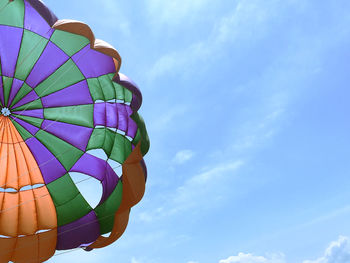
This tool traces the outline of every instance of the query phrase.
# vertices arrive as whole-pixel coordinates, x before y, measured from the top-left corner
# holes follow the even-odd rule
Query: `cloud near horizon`
[[[350,241],[349,237],[340,236],[338,240],[331,243],[327,249],[326,250],[323,256],[315,260],[306,260],[302,263],[349,263],[350,261]]]
[[[229,258],[225,259],[219,261],[219,263],[286,263],[285,258],[283,254],[274,254],[263,256],[256,256],[252,254],[248,253],[249,254],[242,253],[240,253],[236,256],[230,256]]]
[[[350,263],[350,241],[349,237],[340,236],[337,241],[332,241],[325,251],[323,256],[317,259],[313,260],[305,260],[301,263]],[[219,260],[219,263],[289,263],[284,255],[285,254],[271,254],[264,256],[256,256],[250,253],[246,254],[241,252],[236,256],[231,256],[226,259]]]

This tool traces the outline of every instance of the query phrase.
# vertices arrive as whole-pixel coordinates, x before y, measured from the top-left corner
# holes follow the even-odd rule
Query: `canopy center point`
[[[1,114],[5,116],[6,117],[10,115],[11,115],[11,111],[7,108],[5,107],[1,109]]]

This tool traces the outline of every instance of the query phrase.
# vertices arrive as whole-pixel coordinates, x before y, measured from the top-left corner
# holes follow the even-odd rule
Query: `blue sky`
[[[144,98],[141,114],[145,118],[151,141],[151,149],[146,157],[149,173],[145,197],[132,211],[129,225],[123,237],[108,248],[88,253],[81,251],[55,256],[50,262],[197,263],[350,263],[350,180],[349,99],[350,95],[348,66],[350,55],[350,2],[345,0],[333,1],[305,0],[179,0],[142,0],[133,2],[124,0],[86,1],[65,1],[45,0],[46,4],[60,17],[83,21],[91,26],[96,36],[115,46],[123,60],[121,71],[133,79],[141,88]]]

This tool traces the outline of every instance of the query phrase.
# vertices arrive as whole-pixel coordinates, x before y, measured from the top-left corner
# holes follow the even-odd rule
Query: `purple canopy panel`
[[[39,118],[43,119],[44,117],[43,109],[36,109],[32,110],[18,111],[14,111],[13,114],[17,114],[26,116]]]
[[[5,104],[4,99],[4,89],[2,88],[3,86],[3,82],[1,77],[0,80],[0,100],[3,106]]]
[[[16,109],[16,108],[24,105],[33,101],[37,100],[39,97],[33,89],[31,92],[30,92],[25,96],[18,102],[12,107],[15,109]]]
[[[93,101],[89,91],[88,85],[86,80],[77,83],[71,86],[64,89],[51,94],[47,96],[42,98],[42,102],[45,108],[54,107],[72,106],[76,105],[91,104],[93,103]]]
[[[104,126],[112,128],[116,128],[122,131],[126,132],[127,136],[134,138],[136,134],[137,130],[137,124],[133,121],[131,117],[130,117],[133,113],[132,109],[127,105],[119,103],[115,104],[107,103],[96,103],[94,107],[94,122],[95,126]],[[105,117],[108,116],[108,118]]]
[[[87,78],[92,78],[99,77],[111,73],[115,73],[116,70],[113,58],[106,55],[90,48],[90,44],[89,44],[73,56],[72,58],[83,74]],[[94,62],[93,64],[90,62]]]
[[[108,117],[106,120],[106,126],[112,128],[117,128],[118,122],[118,115],[117,104],[113,103],[114,104],[108,103],[106,103],[106,113]]]
[[[107,163],[106,170],[106,175],[103,181],[102,180],[103,190],[104,188],[103,194],[101,200],[99,204],[101,204],[111,195],[119,181],[119,177],[118,176],[114,171],[110,165],[106,162]],[[114,185],[114,188],[113,188],[109,185]]]
[[[131,105],[132,110],[135,112],[139,109],[142,103],[142,95],[139,89],[135,83],[126,76],[124,74],[118,73],[116,77],[112,80],[115,82],[130,90],[133,94]]]
[[[39,59],[36,63],[26,81],[27,84],[33,88],[34,88],[41,82],[47,78],[61,66],[69,59],[69,56],[67,55],[59,48],[56,45],[49,41]]]
[[[117,175],[106,161],[86,153],[77,161],[77,163],[71,168],[70,172],[77,172],[92,176],[102,182],[103,189],[103,193],[102,198],[100,203],[104,202],[108,198],[115,188],[119,180],[119,178]]]
[[[76,125],[65,123],[48,120],[44,120],[41,126],[42,129],[69,143],[83,151],[85,151],[87,145],[91,135],[93,129],[91,128]]]
[[[44,3],[39,0],[25,0],[30,3],[30,4],[45,20],[48,24],[52,27],[54,24],[58,19],[55,14],[50,11],[45,5]]]
[[[36,33],[48,39],[50,38],[54,30],[51,27],[43,17],[26,1],[24,1],[25,5],[24,27],[24,28]]]
[[[0,25],[0,55],[2,71],[2,75],[9,77],[14,77],[14,72],[15,74],[17,60],[20,48],[21,41],[23,33],[23,29],[9,26]]]
[[[14,79],[13,81],[11,90],[9,98],[8,105],[12,105],[11,104],[15,96],[22,86],[24,82],[22,80]]]
[[[28,123],[22,120],[17,118],[12,117],[10,117],[14,120],[19,124],[22,126],[30,133],[34,136],[39,130],[40,129],[36,127],[31,124]]]
[[[129,116],[128,121],[128,128],[126,134],[128,136],[132,138],[135,138],[137,131],[138,128],[136,122],[130,117],[133,113],[132,109],[128,106],[126,108],[128,116]]]
[[[106,103],[96,103],[94,106],[94,125],[97,126],[106,126]]]
[[[31,138],[30,138],[25,141],[32,153],[37,162],[38,166],[39,166],[45,182],[45,184],[48,184],[53,181],[61,177],[67,173],[67,172],[60,162],[57,159],[40,141],[33,137]]]
[[[83,244],[94,242],[100,235],[100,228],[97,217],[94,211],[91,211],[90,213],[83,217],[69,224],[59,227],[58,228],[58,237],[56,250],[64,250],[71,249],[79,247]]]
[[[129,118],[128,114],[126,110],[126,105],[118,103],[117,105],[118,123],[118,129],[125,132],[127,131],[128,124],[128,120]]]

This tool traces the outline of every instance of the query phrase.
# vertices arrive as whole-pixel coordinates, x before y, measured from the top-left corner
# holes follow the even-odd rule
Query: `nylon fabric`
[[[93,243],[100,247],[111,243],[120,237],[127,224],[130,208],[141,200],[145,186],[146,171],[144,167],[143,156],[149,148],[149,141],[143,120],[137,113],[142,101],[141,94],[136,85],[119,72],[121,59],[117,51],[107,43],[96,39],[90,28],[85,24],[77,21],[59,20],[40,0],[0,0],[0,108],[0,197],[0,262],[43,262],[52,256],[56,250],[64,250],[87,246]],[[70,177],[71,172],[84,174],[101,181],[103,192],[99,204],[95,207],[91,207]],[[111,237],[102,243],[101,235],[112,231]],[[103,150],[106,156],[94,155],[93,150]]]

